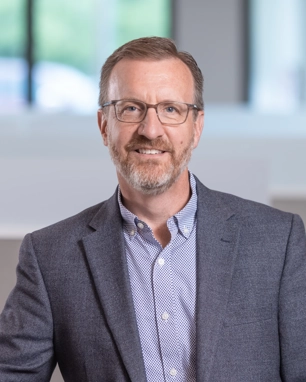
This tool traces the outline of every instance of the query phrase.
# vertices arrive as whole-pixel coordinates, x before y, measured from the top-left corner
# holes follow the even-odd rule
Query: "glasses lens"
[[[167,124],[179,124],[185,122],[187,115],[188,111],[188,107],[186,104],[178,102],[163,102],[158,105],[158,115],[160,119],[161,122]]]
[[[115,106],[116,110],[116,113],[118,120],[125,122],[140,122],[143,118],[146,111],[146,105],[143,103],[139,101],[121,100],[123,101],[118,101]]]

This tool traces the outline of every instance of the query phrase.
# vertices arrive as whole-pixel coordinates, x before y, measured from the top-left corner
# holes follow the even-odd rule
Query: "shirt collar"
[[[188,202],[185,207],[173,216],[168,219],[167,223],[169,227],[170,221],[174,221],[178,228],[180,232],[185,238],[189,237],[194,227],[196,217],[197,205],[197,199],[196,182],[193,174],[189,172],[190,185],[191,189],[191,196]],[[137,216],[130,211],[122,204],[120,186],[118,188],[118,193],[117,197],[121,215],[123,220],[124,227],[132,238],[137,235],[137,225],[140,221]]]
[[[196,217],[197,205],[197,199],[196,182],[193,175],[190,171],[189,173],[190,185],[192,194],[188,202],[184,208],[174,215],[174,220],[176,221],[181,234],[186,238],[189,237],[194,227]]]

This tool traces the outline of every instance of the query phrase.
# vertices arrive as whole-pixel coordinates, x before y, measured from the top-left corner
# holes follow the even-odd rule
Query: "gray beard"
[[[144,194],[149,195],[158,195],[163,193],[171,187],[178,179],[182,173],[187,167],[190,160],[193,147],[193,136],[190,144],[186,146],[184,150],[180,153],[179,157],[173,157],[173,153],[171,162],[164,167],[164,171],[159,170],[155,167],[160,166],[154,162],[154,157],[151,161],[147,161],[146,164],[142,163],[137,163],[130,161],[128,157],[125,161],[121,160],[120,155],[110,138],[109,145],[109,150],[111,158],[117,170],[130,186]]]
[[[139,170],[138,165],[134,163],[129,164],[115,163],[117,170],[132,187],[137,190],[144,194],[149,195],[160,195],[171,187],[177,180],[181,174],[186,168],[189,162],[189,158],[182,163],[180,167],[176,168],[171,164],[166,172],[157,177],[153,177],[150,173]]]

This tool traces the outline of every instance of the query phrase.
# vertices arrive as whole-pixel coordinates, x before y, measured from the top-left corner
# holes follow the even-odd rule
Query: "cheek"
[[[194,134],[193,129],[191,132],[187,134],[182,138],[179,139],[178,144],[181,146],[185,146],[185,145],[189,144],[194,141]]]
[[[125,151],[125,148],[126,146],[129,142],[131,138],[130,136],[125,134],[119,133],[117,131],[115,132],[109,136],[109,141],[111,141],[112,145],[116,147],[118,151]]]

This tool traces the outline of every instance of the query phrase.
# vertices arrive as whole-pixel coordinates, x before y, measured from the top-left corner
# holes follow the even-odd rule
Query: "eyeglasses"
[[[197,111],[200,110],[195,104],[190,104],[181,102],[169,101],[165,101],[155,104],[150,104],[136,100],[132,100],[124,99],[122,100],[113,100],[109,102],[103,103],[102,108],[114,105],[115,113],[117,119],[122,122],[129,123],[137,123],[142,122],[145,118],[147,114],[147,110],[150,108],[154,108],[156,112],[157,116],[159,120],[162,124],[171,125],[176,125],[183,124],[187,119],[190,108]]]

